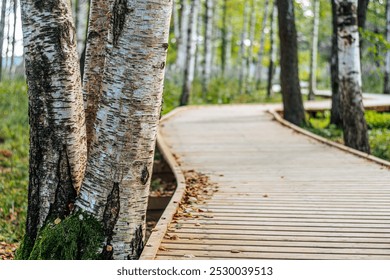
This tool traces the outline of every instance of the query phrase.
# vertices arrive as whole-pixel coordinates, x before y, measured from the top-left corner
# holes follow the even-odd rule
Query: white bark
[[[12,43],[11,58],[10,65],[10,69],[9,71],[11,75],[11,78],[14,74],[15,67],[14,62],[15,51],[16,35],[16,30],[17,14],[18,0],[14,0],[13,11],[13,17],[14,15],[13,22],[13,28]]]
[[[315,93],[316,87],[316,76],[317,64],[318,42],[319,21],[320,15],[320,0],[313,0],[313,9],[314,15],[313,19],[312,40],[311,58],[310,63],[309,91],[308,98],[310,100],[314,100]]]
[[[269,6],[269,0],[265,0],[264,7],[264,11],[262,20],[260,36],[259,47],[258,56],[255,74],[256,80],[256,85],[257,89],[259,89],[261,81],[262,75],[262,63],[264,52],[265,31],[266,25],[267,25]]]
[[[176,68],[180,71],[184,70],[185,65],[187,56],[188,33],[190,14],[190,5],[189,0],[182,0],[181,20],[180,29],[180,37],[178,42],[178,46],[176,64]]]
[[[77,3],[78,6],[76,10],[77,10],[76,18],[77,18],[76,24],[77,40],[78,53],[80,54],[83,52],[85,43],[87,28],[87,23],[89,7],[89,1],[87,0],[78,0]]]
[[[192,83],[194,79],[195,67],[195,58],[197,43],[197,23],[200,1],[201,0],[192,0],[191,7],[189,27],[187,37],[188,38],[187,47],[186,62],[184,68],[184,72],[183,87],[181,96],[180,101],[180,106],[188,104],[192,88]]]
[[[370,148],[368,143],[367,128],[366,122],[364,116],[364,111],[362,99],[361,84],[361,74],[359,46],[359,35],[357,21],[357,0],[336,0],[337,9],[338,37],[338,53],[339,89],[343,105],[342,112],[343,116],[344,140],[346,145],[360,150],[364,152],[369,152]]]
[[[386,94],[390,94],[390,50],[387,50],[385,60],[385,64],[384,83],[384,93]],[[390,0],[387,0],[386,3],[386,38],[387,42],[390,42]]]
[[[106,236],[104,254],[106,258],[123,259],[137,259],[143,247],[145,228],[145,221],[156,134],[161,108],[163,83],[169,33],[169,25],[172,8],[172,1],[154,0],[115,0],[111,10],[112,21],[110,25],[102,96],[96,122],[96,133],[89,158],[84,182],[76,206],[92,214],[103,223]]]
[[[250,45],[248,51],[247,61],[247,65],[248,81],[251,82],[254,75],[254,63],[253,65],[254,57],[254,43],[255,39],[256,21],[257,1],[258,0],[251,0],[251,10],[250,14],[249,31],[249,35]]]
[[[5,14],[6,10],[7,0],[2,0],[1,12],[0,27],[0,82],[2,79],[2,68],[3,61],[2,57],[3,51],[4,38],[5,20]]]
[[[204,46],[204,53],[205,59],[204,57],[203,79],[203,94],[207,93],[207,90],[210,79],[211,74],[212,58],[213,48],[212,44],[213,30],[213,21],[214,1],[212,0],[206,0],[205,5],[206,10],[205,13],[205,23]]]
[[[248,23],[249,5],[247,1],[245,3],[243,17],[243,25],[241,37],[240,49],[240,53],[239,57],[240,61],[239,82],[239,90],[240,94],[243,94],[246,90],[246,85],[245,80],[246,82],[247,68],[247,55],[245,41],[247,40],[248,32]]]
[[[75,193],[79,188],[83,179],[86,162],[86,143],[85,120],[77,52],[76,47],[76,35],[71,12],[70,2],[66,0],[51,2],[32,0],[26,0],[21,3],[22,15],[24,49],[29,98],[30,136],[30,169],[29,192],[29,205],[27,221],[27,235],[34,240],[37,229],[42,226],[50,212],[54,215],[64,215],[69,211],[67,203],[71,202]]]

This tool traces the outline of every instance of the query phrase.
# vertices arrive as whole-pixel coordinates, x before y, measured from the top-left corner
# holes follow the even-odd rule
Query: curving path
[[[167,118],[161,125],[159,140],[170,163],[179,177],[179,194],[174,198],[145,248],[142,259],[223,259],[227,258],[264,259],[390,259],[390,173],[387,167],[322,143],[283,126],[274,120],[267,110],[278,109],[278,105],[239,105],[231,106],[188,107]],[[193,170],[206,174],[219,190],[201,203],[186,206],[185,212],[193,214],[179,217],[171,224],[171,218],[183,191],[183,176],[180,171]],[[366,99],[366,106],[390,106],[390,99],[386,97]],[[327,106],[328,102],[308,103],[306,107]]]

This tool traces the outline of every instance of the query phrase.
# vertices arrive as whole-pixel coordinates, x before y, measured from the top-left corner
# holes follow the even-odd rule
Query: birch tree
[[[256,23],[256,13],[257,9],[256,8],[257,4],[257,0],[252,0],[251,3],[251,9],[249,23],[249,37],[250,45],[248,50],[247,61],[247,73],[248,83],[251,84],[253,76],[254,76],[254,43],[255,39]]]
[[[260,87],[262,75],[262,63],[264,51],[265,33],[265,29],[267,24],[269,7],[269,0],[265,0],[263,12],[263,16],[261,26],[260,36],[259,47],[257,62],[255,74],[256,82],[256,89],[259,89]],[[273,21],[276,22],[276,21],[277,20]]]
[[[200,0],[192,0],[191,4],[190,15],[191,15],[189,25],[187,37],[188,41],[186,45],[187,46],[186,55],[186,59],[184,69],[184,76],[181,96],[180,99],[180,107],[188,104],[192,89],[192,83],[194,78],[195,66],[195,56],[197,44],[197,22],[198,14],[199,10]]]
[[[300,126],[305,123],[305,118],[303,105],[299,81],[297,43],[297,34],[295,24],[294,5],[293,0],[277,0],[280,46],[280,62],[281,72],[280,76],[283,100],[284,112],[284,118],[293,123]]]
[[[212,48],[213,26],[214,0],[205,0],[205,10],[204,43],[204,64],[203,69],[202,90],[204,95],[207,94],[211,73],[212,55],[213,51]]]
[[[357,149],[363,152],[369,153],[370,149],[367,132],[367,125],[364,116],[364,111],[362,99],[361,84],[361,77],[359,49],[359,35],[357,21],[357,0],[336,0],[338,32],[338,54],[339,88],[343,106],[342,113],[343,119],[344,141],[347,146]]]
[[[249,5],[247,1],[245,1],[244,7],[243,20],[243,24],[241,36],[240,47],[240,52],[239,57],[240,61],[239,78],[239,93],[241,94],[245,93],[246,89],[247,64],[247,60],[246,43],[245,45],[248,35],[248,25],[249,9],[250,9]]]
[[[16,32],[17,14],[18,0],[14,0],[13,3],[13,24],[12,43],[11,54],[10,67],[9,71],[11,75],[11,77],[14,73],[14,64],[15,50],[16,36]]]
[[[385,65],[384,82],[384,86],[383,93],[386,94],[390,94],[390,50],[387,50],[386,52],[385,61]],[[387,0],[386,3],[386,38],[387,42],[390,42],[390,0]]]
[[[338,30],[337,15],[337,8],[335,0],[331,0],[332,14],[332,42],[330,62],[331,78],[332,99],[330,123],[338,126],[342,126],[342,116],[341,112],[342,108],[341,99],[339,91],[339,87],[338,64],[338,45],[337,34]]]
[[[272,89],[273,77],[275,69],[275,65],[277,56],[276,33],[277,23],[277,10],[276,1],[278,0],[275,0],[273,4],[271,16],[270,40],[270,56],[268,70],[267,94],[268,99],[272,94]]]
[[[103,85],[103,75],[105,66],[106,48],[107,46],[108,30],[110,26],[110,21],[108,17],[113,0],[92,0],[91,3],[88,28],[87,44],[83,82],[83,95],[85,108],[88,151],[95,136],[95,131],[94,124],[96,120],[97,112],[101,97]]]
[[[189,2],[189,0],[183,0],[181,1],[182,5],[181,7],[180,26],[180,36],[178,39],[178,46],[176,62],[176,68],[180,71],[184,70],[185,65],[186,61],[187,52],[188,34],[190,15],[190,10],[191,6]]]
[[[4,37],[5,21],[5,17],[7,2],[7,0],[2,0],[1,12],[0,25],[0,82],[2,79],[3,59],[3,55],[2,57],[3,51]]]
[[[318,42],[318,31],[319,27],[320,9],[320,0],[313,0],[313,20],[312,39],[312,43],[310,63],[309,85],[308,101],[309,100],[314,100],[315,96],[316,84],[316,76],[317,64]]]
[[[102,222],[105,234],[105,244],[103,250],[104,258],[125,259],[137,259],[143,248],[145,232],[145,220],[157,128],[160,115],[165,64],[168,45],[169,25],[172,7],[171,2],[161,1],[140,0],[136,2],[115,1],[112,10],[114,18],[109,29],[108,52],[106,59],[106,69],[103,82],[104,87],[96,122],[96,136],[93,141],[85,177],[76,206],[96,217]]]
[[[84,173],[87,156],[86,141],[85,120],[77,52],[76,47],[76,34],[69,0],[60,0],[48,3],[40,1],[26,0],[21,2],[23,30],[23,35],[29,103],[30,143],[30,166],[26,236],[27,243],[33,244],[38,231],[49,217],[64,217],[70,213],[70,205],[74,203],[77,192],[81,185]]]

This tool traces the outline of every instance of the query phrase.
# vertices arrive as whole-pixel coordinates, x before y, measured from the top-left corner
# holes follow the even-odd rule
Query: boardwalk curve
[[[189,107],[162,122],[159,139],[163,139],[165,148],[176,163],[175,170],[183,176],[183,171],[192,170],[206,174],[219,190],[199,205],[195,204],[188,208],[188,212],[192,212],[192,217],[179,217],[171,224],[172,213],[165,213],[163,225],[156,229],[145,248],[142,259],[324,259],[390,259],[390,172],[386,167],[304,136],[275,122],[267,110],[277,110],[279,105],[239,105],[229,106]],[[371,100],[371,106],[385,106],[386,101],[377,99],[376,104]],[[178,200],[177,196],[172,203],[177,208]],[[310,102],[307,106],[321,106]],[[183,177],[178,183],[183,187]]]

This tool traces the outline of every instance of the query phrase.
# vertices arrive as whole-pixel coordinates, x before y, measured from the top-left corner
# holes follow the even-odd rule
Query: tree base
[[[102,259],[101,251],[103,247],[104,235],[101,223],[91,216],[81,212],[76,212],[63,220],[57,219],[49,221],[42,227],[37,236],[35,242],[32,242],[30,238],[26,235],[16,255],[16,259],[23,260],[91,260]]]

